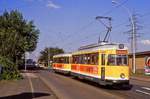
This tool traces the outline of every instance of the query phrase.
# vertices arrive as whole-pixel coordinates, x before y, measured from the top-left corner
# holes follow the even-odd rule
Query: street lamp
[[[136,53],[135,48],[135,44],[136,46],[135,41],[135,26],[133,17],[131,12],[126,6],[122,5],[118,2],[114,0],[111,2],[114,4],[120,5],[123,9],[125,9],[128,14],[129,17],[131,21],[132,29],[132,44],[131,42],[132,46],[132,52],[133,56],[132,60],[133,70],[132,68],[134,74],[136,72],[136,68],[135,57],[135,51]]]

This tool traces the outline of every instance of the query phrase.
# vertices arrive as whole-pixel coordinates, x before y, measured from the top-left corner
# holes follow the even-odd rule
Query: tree
[[[39,34],[39,30],[37,29],[36,28],[32,21],[28,21],[24,19],[21,13],[16,10],[14,10],[9,12],[5,11],[0,17],[0,55],[3,56],[4,56],[12,60],[14,61],[12,62],[16,62],[16,59],[20,60],[25,51],[33,51],[36,47]]]
[[[53,56],[59,54],[64,53],[64,50],[60,48],[56,47],[48,47],[50,48],[45,48],[44,50],[40,52],[40,56],[38,60],[39,62],[44,63],[47,67],[48,63],[48,55],[49,57],[49,61],[52,61],[53,60]],[[49,56],[48,54],[49,52]]]
[[[1,57],[0,55],[0,66],[4,66],[0,68],[2,68],[1,71],[2,69],[0,76],[0,80],[2,79],[6,80],[17,79],[23,78],[22,77],[19,72],[17,68],[16,68],[14,63],[7,58],[5,57]]]
[[[7,72],[11,72],[9,70],[17,70],[16,67],[18,63],[22,61],[22,58],[25,52],[28,51],[30,52],[35,50],[37,44],[39,33],[39,31],[34,24],[33,21],[29,21],[25,20],[23,16],[20,12],[16,10],[9,11],[11,12],[6,11],[1,15],[0,16],[0,58],[0,64],[2,64],[6,68]],[[9,62],[9,64],[11,60],[12,64],[10,67],[5,65],[6,64]],[[10,61],[2,61],[4,57],[4,60],[8,60]],[[7,69],[8,68],[9,68],[11,67],[11,69]],[[12,68],[13,66],[15,68],[13,69]],[[9,73],[4,73],[7,74]]]

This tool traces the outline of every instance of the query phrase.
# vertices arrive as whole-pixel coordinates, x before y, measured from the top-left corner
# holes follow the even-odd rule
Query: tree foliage
[[[40,56],[38,60],[40,62],[45,63],[46,67],[48,64],[48,55],[49,57],[49,61],[52,61],[53,60],[53,56],[61,53],[64,53],[64,50],[60,48],[56,47],[48,47],[50,48],[46,48],[40,52]],[[49,52],[49,56],[48,54]]]
[[[0,17],[0,55],[2,56],[6,56],[6,57],[15,59],[16,58],[16,54],[20,58],[25,51],[33,51],[36,47],[37,42],[39,33],[39,30],[34,27],[33,21],[29,21],[29,22],[23,18],[22,14],[16,10],[14,11],[9,12],[5,11]]]
[[[22,58],[24,54],[24,52],[29,51],[29,52],[34,51],[36,47],[39,34],[39,31],[35,26],[33,22],[34,21],[29,21],[25,20],[23,16],[20,12],[16,10],[9,11],[11,12],[6,11],[1,15],[0,16],[0,56],[3,57],[4,57],[12,61],[12,63],[16,63],[20,61],[21,61]],[[13,66],[15,66],[14,64]]]
[[[2,69],[1,68],[2,72],[1,70],[2,74],[0,75],[0,79],[8,80],[15,79],[20,79],[22,77],[16,67],[14,63],[7,58],[5,57],[1,57],[0,55],[0,65]]]

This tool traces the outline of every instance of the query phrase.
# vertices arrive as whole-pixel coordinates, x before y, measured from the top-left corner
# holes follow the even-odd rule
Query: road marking
[[[27,74],[28,79],[29,81],[30,86],[32,94],[32,98],[34,98],[34,90],[33,85],[31,79],[30,75],[29,77],[28,75],[30,74]]]
[[[63,90],[61,90],[57,87],[52,84],[54,83],[50,83],[45,77],[42,77],[42,75],[39,75],[39,77],[48,87],[49,85],[49,88],[53,91],[57,98],[58,96],[58,99],[71,99],[71,97],[66,95],[66,94],[61,91]],[[104,92],[103,93],[104,95],[109,96],[114,99],[125,99],[123,97],[115,95],[111,93],[100,90],[98,89],[100,88],[97,88],[93,90]],[[78,84],[78,86],[83,86],[84,84],[84,87],[87,86],[86,84],[78,82],[79,81],[75,81],[71,79],[70,81],[76,83],[74,84]],[[55,79],[59,79],[60,77],[60,75],[58,75],[54,73],[51,74],[57,76]],[[61,75],[62,79],[70,79],[66,77],[64,77],[66,76],[62,76]],[[89,86],[87,87],[93,88],[93,86]],[[48,75],[51,75],[49,74],[51,73],[47,72]]]
[[[147,90],[150,90],[150,88],[146,87],[140,87]]]
[[[26,73],[26,77],[27,76],[31,78],[37,78],[37,76],[35,74],[31,73]]]
[[[138,92],[148,95],[150,95],[150,93],[139,90],[135,90]]]

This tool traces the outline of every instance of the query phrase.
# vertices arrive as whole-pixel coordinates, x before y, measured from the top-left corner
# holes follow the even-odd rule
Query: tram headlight
[[[125,78],[125,74],[123,73],[121,73],[120,76],[123,80]]]

